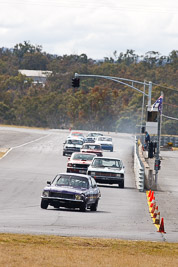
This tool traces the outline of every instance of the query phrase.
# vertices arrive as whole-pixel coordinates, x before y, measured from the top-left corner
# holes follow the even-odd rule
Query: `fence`
[[[168,143],[172,143],[173,148],[174,147],[178,147],[178,136],[161,136],[160,141],[160,146],[164,147],[168,145]],[[146,135],[137,135],[137,139],[138,137],[141,141],[143,145],[144,144],[145,136]],[[152,142],[157,142],[157,136],[150,136]]]

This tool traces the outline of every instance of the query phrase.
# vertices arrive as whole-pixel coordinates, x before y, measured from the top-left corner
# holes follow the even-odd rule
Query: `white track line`
[[[7,155],[8,153],[14,149],[22,147],[35,142],[43,139],[51,135],[52,134],[47,134],[49,135],[46,135],[42,137],[36,139],[23,144],[16,146],[13,147],[8,150],[0,159],[1,159]]]

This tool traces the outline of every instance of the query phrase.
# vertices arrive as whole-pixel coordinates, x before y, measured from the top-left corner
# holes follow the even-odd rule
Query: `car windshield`
[[[114,159],[107,159],[95,158],[92,164],[92,166],[97,167],[101,167],[116,168],[122,168],[122,164],[120,160]]]
[[[91,133],[87,136],[95,137],[102,136],[102,134],[98,133]]]
[[[85,149],[98,150],[102,149],[101,148],[100,145],[90,144],[92,145],[87,144],[82,147]]]
[[[82,140],[74,139],[73,140],[69,139],[68,141],[67,139],[67,144],[81,145],[83,144],[83,141]]]
[[[71,133],[72,137],[73,136],[83,137],[83,134],[81,133]]]
[[[89,183],[87,178],[83,177],[73,176],[62,175],[56,178],[56,182],[55,185],[58,186],[64,186],[66,187],[81,188],[79,189],[83,188],[88,189],[89,187]]]
[[[87,154],[81,153],[79,154],[75,153],[72,155],[72,159],[75,160],[76,160],[91,161],[95,156],[95,154]]]
[[[112,138],[110,137],[102,137],[102,136],[98,138],[98,141],[108,141],[112,142]]]

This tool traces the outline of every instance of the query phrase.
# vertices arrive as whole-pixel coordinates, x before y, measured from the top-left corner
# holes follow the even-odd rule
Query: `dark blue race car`
[[[56,175],[52,182],[47,182],[48,186],[45,187],[42,193],[41,200],[41,209],[47,209],[49,204],[55,208],[65,207],[66,208],[77,208],[81,211],[86,211],[86,209],[90,209],[92,211],[97,211],[98,202],[101,196],[99,188],[97,186],[95,179],[88,175],[74,174],[67,173],[63,173]]]

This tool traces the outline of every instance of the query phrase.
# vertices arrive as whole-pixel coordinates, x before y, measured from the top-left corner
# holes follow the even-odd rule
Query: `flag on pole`
[[[161,114],[162,112],[162,106],[163,100],[163,96],[161,95],[152,106],[151,110],[152,109],[153,111],[153,108],[158,108],[158,110]]]

